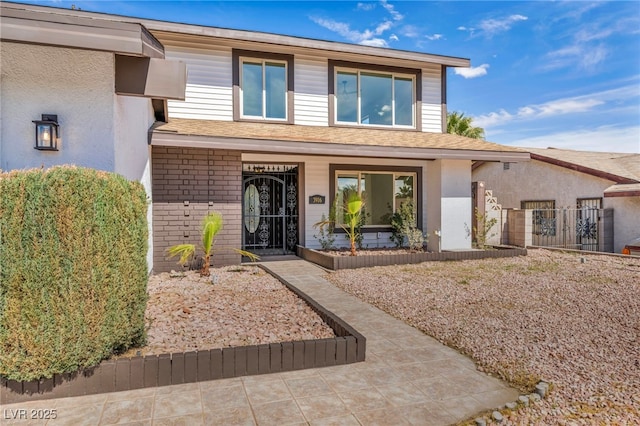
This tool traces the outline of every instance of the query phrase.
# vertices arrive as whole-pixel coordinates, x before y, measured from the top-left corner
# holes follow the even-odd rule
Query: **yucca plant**
[[[218,212],[210,212],[202,219],[202,238],[203,264],[200,273],[203,276],[210,276],[210,260],[213,253],[213,248],[215,241],[215,236],[219,233],[223,226],[223,220],[222,215]],[[167,251],[170,258],[180,256],[178,263],[184,265],[195,255],[196,249],[195,244],[180,244],[170,247]],[[260,260],[259,256],[244,250],[232,248],[235,252],[247,257],[253,261]]]
[[[359,225],[364,205],[362,198],[356,191],[349,193],[346,204],[344,207],[344,222],[341,226],[348,236],[350,241],[350,251],[352,256],[356,256],[356,243],[359,231]]]

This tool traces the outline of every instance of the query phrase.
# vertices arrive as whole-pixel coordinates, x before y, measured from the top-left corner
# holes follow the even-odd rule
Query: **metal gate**
[[[601,219],[603,210],[590,203],[581,204],[579,199],[577,209],[532,209],[532,243],[536,246],[556,247],[592,251],[599,251],[601,228]]]
[[[295,253],[298,237],[298,165],[248,164],[243,164],[243,210],[242,214],[243,234],[243,249],[253,252],[259,255],[274,255]]]

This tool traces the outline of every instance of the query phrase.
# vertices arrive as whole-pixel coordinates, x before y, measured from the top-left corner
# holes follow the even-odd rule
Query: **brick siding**
[[[201,228],[201,220],[208,212],[217,211],[223,215],[224,221],[223,229],[217,236],[214,248],[218,248],[213,257],[213,266],[220,266],[240,263],[241,257],[229,248],[241,248],[241,228],[242,172],[241,153],[236,151],[189,148],[159,147],[153,146],[152,151],[152,180],[154,272],[161,272],[180,268],[176,259],[167,259],[166,249],[176,244],[191,243],[200,246]]]

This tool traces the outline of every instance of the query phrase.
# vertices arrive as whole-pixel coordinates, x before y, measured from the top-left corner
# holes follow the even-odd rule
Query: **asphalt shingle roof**
[[[191,119],[172,119],[168,123],[158,125],[153,131],[159,133],[174,133],[183,135],[262,140],[272,140],[350,145],[413,148],[479,151],[487,151],[505,153],[526,153],[526,150],[452,134],[397,130],[324,126],[314,126],[268,123],[242,122],[222,121]]]
[[[612,177],[619,177],[627,181],[640,182],[640,154],[628,153],[615,153],[584,151],[569,150],[550,148],[543,149],[533,148],[526,148],[526,150],[532,154],[573,165],[612,175]]]

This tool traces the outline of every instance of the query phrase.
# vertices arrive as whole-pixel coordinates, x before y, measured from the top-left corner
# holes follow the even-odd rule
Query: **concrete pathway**
[[[95,425],[125,424],[140,425],[407,425],[449,425],[468,418],[482,411],[493,409],[517,399],[518,392],[501,381],[476,371],[471,360],[413,328],[335,287],[322,278],[326,272],[302,259],[264,263],[266,267],[279,275],[345,320],[367,338],[366,361],[362,363],[316,369],[104,394],[15,404],[1,407],[0,424]],[[8,419],[24,408],[29,418],[33,409],[56,410],[56,420],[43,421]]]

